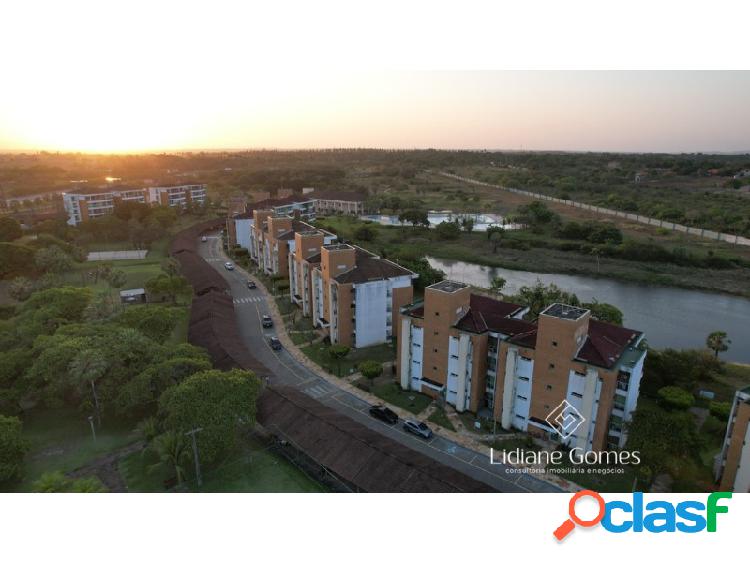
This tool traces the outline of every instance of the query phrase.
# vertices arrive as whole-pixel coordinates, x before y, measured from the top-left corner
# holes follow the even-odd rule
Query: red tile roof
[[[490,331],[511,335],[528,331],[535,326],[531,323],[510,317],[523,310],[523,306],[471,293],[469,311],[457,322],[456,327],[463,330],[479,333]]]
[[[579,360],[609,369],[615,365],[622,354],[627,348],[635,343],[642,333],[638,331],[591,319],[589,323],[588,337],[577,356]]]

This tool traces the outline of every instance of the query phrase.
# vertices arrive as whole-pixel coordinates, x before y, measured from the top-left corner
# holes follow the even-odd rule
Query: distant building
[[[322,215],[336,214],[359,215],[365,214],[365,202],[367,198],[365,194],[357,192],[345,192],[323,192],[310,194],[314,201],[315,214]]]
[[[735,492],[750,492],[750,386],[736,392],[733,401],[721,454],[718,459],[716,474],[717,480],[720,484],[720,489]]]
[[[119,292],[122,305],[123,304],[141,304],[147,302],[147,297],[146,292],[144,288],[138,288],[134,289],[123,290]]]
[[[636,407],[646,352],[641,345],[643,333],[594,320],[589,310],[562,304],[553,304],[543,311],[535,323],[521,319],[527,311],[523,306],[472,293],[468,285],[451,281],[443,281],[426,288],[424,300],[401,308],[397,366],[402,388],[422,392],[436,398],[441,397],[458,411],[471,411],[495,420],[506,430],[516,429],[587,451],[623,446],[626,440],[625,427]],[[572,407],[581,424],[570,435],[560,435],[561,421],[554,412],[566,404]]]
[[[63,193],[63,205],[68,217],[67,223],[74,226],[86,221],[114,213],[115,206],[121,202],[135,202],[144,204],[185,207],[189,204],[204,205],[206,197],[206,184],[193,184],[187,185],[138,188],[126,188],[122,187],[117,190],[103,191],[69,192]]]

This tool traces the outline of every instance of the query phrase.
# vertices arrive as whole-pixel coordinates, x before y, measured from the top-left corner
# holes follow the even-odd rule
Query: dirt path
[[[139,441],[95,459],[83,466],[67,473],[66,476],[73,478],[83,478],[93,476],[97,476],[110,492],[128,492],[127,486],[119,472],[119,461],[125,457],[135,452],[142,450],[145,446],[144,442]]]

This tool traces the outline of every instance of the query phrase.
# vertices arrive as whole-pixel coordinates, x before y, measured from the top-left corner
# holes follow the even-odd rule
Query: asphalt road
[[[221,239],[216,236],[209,236],[206,242],[200,244],[200,255],[229,281],[241,335],[251,353],[277,375],[282,383],[296,387],[320,402],[395,440],[502,492],[560,492],[559,487],[525,474],[510,474],[506,465],[490,464],[489,452],[485,455],[477,453],[443,437],[435,435],[428,441],[404,432],[399,424],[390,426],[374,419],[368,413],[369,404],[355,396],[331,384],[300,363],[285,350],[274,352],[268,344],[268,338],[276,333],[274,328],[265,329],[261,325],[262,314],[269,314],[268,303],[260,290],[247,289],[247,274],[237,269],[229,271],[224,268],[225,259],[221,251]]]

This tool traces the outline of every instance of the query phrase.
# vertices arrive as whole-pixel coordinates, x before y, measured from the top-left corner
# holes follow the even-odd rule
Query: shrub
[[[382,364],[376,361],[371,360],[367,360],[362,362],[359,366],[359,370],[364,377],[371,380],[381,375],[383,371]]]
[[[692,394],[676,386],[667,386],[660,389],[657,394],[662,404],[669,408],[684,410],[689,408],[694,405],[695,399]]]
[[[730,415],[732,406],[730,402],[711,401],[709,404],[709,411],[713,417],[714,416],[720,420],[724,421],[728,420]]]

